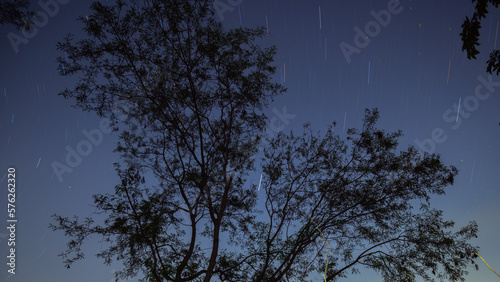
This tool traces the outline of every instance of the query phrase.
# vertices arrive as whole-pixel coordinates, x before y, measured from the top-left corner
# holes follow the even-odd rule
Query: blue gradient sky
[[[488,79],[485,63],[492,49],[500,45],[500,40],[497,36],[500,19],[500,10],[492,10],[482,25],[478,60],[469,61],[461,50],[460,27],[466,15],[471,16],[474,8],[471,1],[416,1],[400,0],[402,12],[393,15],[390,20],[360,53],[351,55],[351,63],[347,62],[339,46],[343,42],[354,45],[355,27],[363,28],[374,18],[369,12],[387,9],[389,1],[325,1],[243,0],[239,6],[223,13],[223,24],[228,27],[251,27],[267,25],[270,33],[263,41],[264,45],[274,44],[278,47],[276,80],[288,88],[288,92],[271,104],[266,112],[271,119],[286,107],[286,112],[294,116],[288,124],[279,124],[282,130],[300,132],[302,123],[311,122],[313,128],[324,133],[327,125],[336,120],[340,136],[345,136],[344,128],[360,127],[365,108],[378,107],[381,117],[377,126],[389,132],[401,129],[405,135],[400,140],[400,149],[430,139],[434,130],[442,130],[444,142],[435,143],[434,151],[442,156],[442,162],[460,169],[455,185],[448,188],[447,196],[433,197],[433,206],[444,211],[445,218],[456,221],[458,228],[475,219],[479,225],[479,238],[473,242],[481,247],[480,255],[499,273],[500,267],[499,225],[500,141],[500,87],[494,87],[489,98],[474,101],[476,87],[481,84],[477,77]],[[89,14],[89,1],[72,0],[59,8],[27,43],[19,45],[17,54],[6,35],[17,30],[11,26],[0,26],[0,186],[2,190],[1,218],[6,226],[7,186],[7,169],[15,166],[17,183],[16,276],[7,274],[7,229],[0,230],[1,270],[0,281],[111,281],[113,269],[120,269],[120,263],[107,266],[93,255],[102,247],[95,236],[85,246],[86,259],[76,263],[67,271],[57,254],[65,250],[68,240],[62,232],[54,232],[48,229],[51,214],[88,216],[93,212],[91,195],[113,191],[119,180],[111,164],[119,159],[112,151],[117,140],[117,135],[104,133],[102,142],[92,147],[91,151],[71,173],[64,173],[60,182],[50,166],[54,162],[65,163],[66,145],[74,149],[87,137],[81,131],[99,129],[100,120],[96,115],[71,108],[74,102],[55,95],[66,87],[73,87],[75,80],[59,77],[55,57],[62,55],[54,47],[69,32],[80,35],[82,25],[74,19]],[[498,281],[498,277],[479,260],[480,271],[472,271],[466,281]],[[348,281],[381,281],[380,277],[367,270],[362,275],[352,276]],[[458,123],[449,117],[455,115],[460,100],[462,113]],[[248,183],[259,184],[260,171],[255,171]],[[500,82],[500,77],[494,76],[490,79]],[[35,10],[42,9],[36,4],[32,4]],[[484,86],[480,93],[487,94]]]

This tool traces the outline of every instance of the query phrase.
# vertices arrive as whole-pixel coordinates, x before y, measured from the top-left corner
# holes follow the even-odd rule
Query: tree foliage
[[[18,30],[22,28],[29,31],[32,27],[33,23],[32,19],[35,14],[33,11],[29,10],[30,0],[2,0],[0,3],[0,24],[4,24],[8,23],[16,26]]]
[[[402,132],[387,133],[374,127],[379,116],[377,109],[367,110],[362,130],[350,129],[348,141],[334,135],[334,122],[323,138],[313,133],[308,124],[301,135],[279,133],[265,148],[262,161],[264,200],[263,209],[258,207],[257,188],[247,182],[250,171],[256,171],[254,163],[267,117],[261,112],[272,98],[287,90],[272,81],[276,68],[272,66],[275,47],[264,48],[256,42],[265,36],[264,28],[242,28],[225,30],[215,19],[211,1],[122,1],[118,0],[115,5],[92,3],[93,14],[84,19],[86,38],[75,42],[71,34],[57,47],[67,55],[59,58],[61,76],[79,75],[79,81],[73,90],[67,89],[60,94],[77,102],[75,106],[111,119],[114,130],[121,133],[117,148],[124,162],[114,164],[122,182],[116,186],[114,194],[94,194],[94,203],[98,214],[106,215],[103,223],[96,222],[97,217],[88,217],[83,220],[55,215],[52,230],[63,230],[71,239],[62,255],[67,267],[84,257],[81,247],[88,237],[99,234],[110,246],[98,254],[108,265],[115,259],[123,262],[124,269],[115,273],[118,279],[132,278],[142,272],[146,281],[306,281],[313,274],[323,274],[328,281],[335,281],[364,266],[378,271],[386,281],[415,281],[415,277],[462,280],[477,248],[468,243],[478,232],[475,222],[453,232],[453,222],[444,220],[441,212],[430,207],[430,196],[443,194],[458,172],[454,166],[446,167],[435,154],[422,156],[412,146],[396,155],[397,140]],[[122,123],[118,123],[117,111],[128,117]]]
[[[485,18],[488,12],[488,4],[490,4],[496,8],[497,8],[500,3],[500,0],[472,0],[473,3],[477,1],[473,15],[470,19],[467,16],[462,26],[462,32],[460,33],[461,39],[463,43],[462,50],[467,52],[467,58],[469,59],[473,58],[474,60],[479,53],[476,46],[480,46],[479,39],[481,24],[480,22],[482,18]],[[487,63],[487,70],[491,75],[495,70],[497,75],[500,73],[500,50],[493,50]]]

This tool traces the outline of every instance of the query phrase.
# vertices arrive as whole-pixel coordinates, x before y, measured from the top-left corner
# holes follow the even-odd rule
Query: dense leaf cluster
[[[32,28],[33,22],[33,17],[35,14],[33,11],[29,10],[30,2],[29,0],[2,0],[0,3],[0,24],[4,24],[8,23],[16,26],[19,31],[22,28],[28,31]]]
[[[324,137],[317,137],[306,124],[302,136],[280,133],[265,146],[262,162],[264,199],[263,210],[257,207],[257,187],[247,184],[249,173],[255,171],[254,160],[261,144],[266,118],[262,111],[271,99],[286,90],[272,81],[276,68],[272,65],[275,47],[265,48],[255,42],[265,36],[264,28],[226,30],[214,19],[211,1],[160,0],[136,1],[117,0],[115,5],[92,4],[93,15],[79,19],[85,24],[86,37],[76,42],[71,34],[57,47],[66,54],[59,58],[61,75],[80,77],[74,89],[67,89],[60,94],[76,101],[76,107],[110,118],[120,137],[116,150],[125,162],[114,164],[122,182],[115,187],[115,193],[93,196],[97,214],[82,221],[56,215],[53,230],[62,230],[71,238],[66,251],[61,254],[67,266],[84,257],[81,247],[86,239],[93,235],[100,235],[109,247],[97,255],[108,264],[114,259],[122,261],[125,267],[115,275],[124,280],[142,274],[145,281],[307,281],[313,275],[323,274],[329,282],[359,271],[362,266],[377,270],[386,281],[415,281],[415,277],[462,280],[477,248],[468,242],[478,234],[475,222],[453,232],[453,222],[444,220],[440,211],[430,208],[430,196],[443,194],[458,172],[454,166],[446,167],[436,155],[421,155],[411,146],[405,151],[395,152],[401,132],[387,133],[374,127],[379,116],[377,109],[366,110],[363,128],[349,130],[348,141],[334,135],[335,122],[329,127]],[[118,120],[117,113],[127,117],[121,124]]]
[[[480,22],[482,18],[485,18],[488,12],[488,2],[497,9],[500,2],[499,0],[472,0],[473,3],[477,1],[473,15],[470,20],[467,16],[462,26],[462,32],[460,33],[461,39],[463,43],[462,50],[467,52],[467,58],[469,59],[473,58],[474,60],[479,53],[476,47],[480,45],[479,40],[480,31],[481,26]],[[487,70],[491,75],[495,70],[497,75],[500,73],[500,50],[492,50],[494,51],[490,54],[490,58],[487,62]]]

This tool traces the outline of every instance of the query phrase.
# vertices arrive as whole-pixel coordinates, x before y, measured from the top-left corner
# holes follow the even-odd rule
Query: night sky
[[[480,246],[480,254],[493,269],[500,271],[499,219],[500,147],[500,76],[486,74],[486,62],[492,50],[500,47],[499,27],[500,10],[492,8],[482,25],[478,60],[468,60],[461,48],[460,32],[465,16],[472,16],[474,6],[469,0],[421,1],[348,1],[242,0],[239,5],[220,13],[225,28],[267,26],[268,34],[261,42],[264,46],[277,45],[275,81],[283,84],[289,90],[270,104],[265,114],[277,122],[268,125],[268,136],[276,136],[275,130],[301,132],[302,124],[310,122],[314,130],[324,133],[329,123],[337,121],[336,132],[345,138],[348,128],[361,128],[365,108],[378,108],[381,116],[376,126],[390,132],[400,129],[404,132],[398,150],[405,150],[410,144],[422,151],[439,153],[444,164],[457,166],[459,173],[454,185],[448,188],[446,196],[433,196],[433,207],[444,211],[444,219],[455,221],[458,229],[474,219],[479,225],[479,238],[471,243]],[[100,130],[101,119],[93,112],[85,112],[71,107],[75,102],[56,95],[66,87],[73,88],[77,79],[58,75],[56,57],[64,55],[54,47],[68,32],[83,37],[82,22],[75,21],[77,17],[88,15],[90,2],[73,0],[59,5],[35,34],[28,34],[27,42],[14,46],[9,40],[9,32],[25,38],[13,25],[0,26],[0,184],[2,191],[0,243],[2,270],[0,281],[113,281],[113,270],[122,268],[120,262],[108,267],[94,255],[102,248],[99,237],[91,237],[83,247],[87,259],[74,263],[68,271],[58,255],[64,251],[69,240],[62,231],[54,232],[48,228],[52,214],[85,217],[94,213],[92,194],[112,192],[120,180],[111,165],[120,159],[112,152],[118,139],[116,133],[103,133],[102,141],[92,145],[90,152],[69,172],[57,176],[53,168],[54,163],[66,164],[68,150],[77,150],[77,145],[88,139],[85,133]],[[16,274],[11,276],[6,265],[8,252],[7,239],[7,172],[10,167],[16,168]],[[466,281],[496,281],[500,280],[481,260],[477,259],[480,271],[470,269]],[[349,276],[348,281],[383,281],[378,275],[370,271],[362,271],[362,275]],[[260,175],[259,160],[256,169],[248,184],[258,184]],[[358,36],[358,32],[365,32],[370,40]],[[43,9],[33,0],[33,10]],[[383,25],[374,24],[378,14]],[[258,196],[265,196],[262,186]]]

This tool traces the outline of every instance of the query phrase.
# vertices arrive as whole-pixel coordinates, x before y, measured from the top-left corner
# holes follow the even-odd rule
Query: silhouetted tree
[[[480,22],[482,18],[485,18],[488,12],[488,3],[492,4],[496,9],[500,3],[500,0],[478,0],[475,7],[475,11],[470,20],[467,16],[462,26],[461,39],[463,43],[462,50],[467,52],[468,59],[476,59],[476,55],[480,53],[475,46],[480,46],[479,39],[481,24]],[[500,50],[492,50],[494,51],[490,54],[490,58],[487,62],[487,72],[491,74],[496,71],[497,76],[500,72]],[[477,0],[472,0],[473,4]]]
[[[273,97],[286,90],[271,80],[276,69],[272,64],[275,47],[263,48],[255,42],[265,35],[265,29],[225,29],[216,21],[211,1],[152,0],[148,1],[117,1],[115,6],[92,3],[93,14],[83,20],[88,37],[75,43],[70,35],[58,48],[68,56],[59,58],[61,75],[80,75],[79,82],[73,90],[66,89],[61,95],[76,100],[76,106],[110,118],[115,131],[121,131],[116,151],[121,153],[126,165],[115,164],[122,183],[115,186],[115,194],[93,195],[97,212],[108,216],[101,225],[89,216],[83,221],[55,215],[52,230],[63,230],[72,239],[62,255],[67,267],[84,256],[80,246],[90,235],[100,235],[111,245],[97,255],[108,264],[114,259],[123,261],[124,269],[115,273],[118,278],[132,278],[142,271],[148,281],[305,281],[314,273],[322,273],[329,282],[347,276],[348,271],[356,272],[356,266],[366,266],[379,272],[386,281],[414,281],[417,275],[429,280],[433,274],[440,278],[462,280],[477,248],[467,242],[477,234],[477,225],[473,222],[456,232],[449,231],[454,222],[442,220],[442,212],[429,207],[431,194],[444,194],[444,188],[453,183],[457,168],[444,166],[436,154],[422,156],[411,146],[405,152],[395,153],[399,132],[388,134],[375,128],[378,110],[367,110],[362,131],[350,129],[347,143],[334,134],[332,124],[323,138],[316,137],[307,124],[301,137],[281,132],[269,142],[262,159],[264,204],[265,211],[257,208],[257,185],[245,185],[249,172],[255,171],[254,158],[258,151],[266,119],[262,110]],[[117,111],[127,117],[122,124],[118,122]]]
[[[13,24],[17,27],[18,31],[22,28],[26,30],[30,30],[33,24],[32,19],[35,13],[29,9],[30,1],[28,0],[2,0],[0,3],[0,24],[4,24],[8,23]]]

